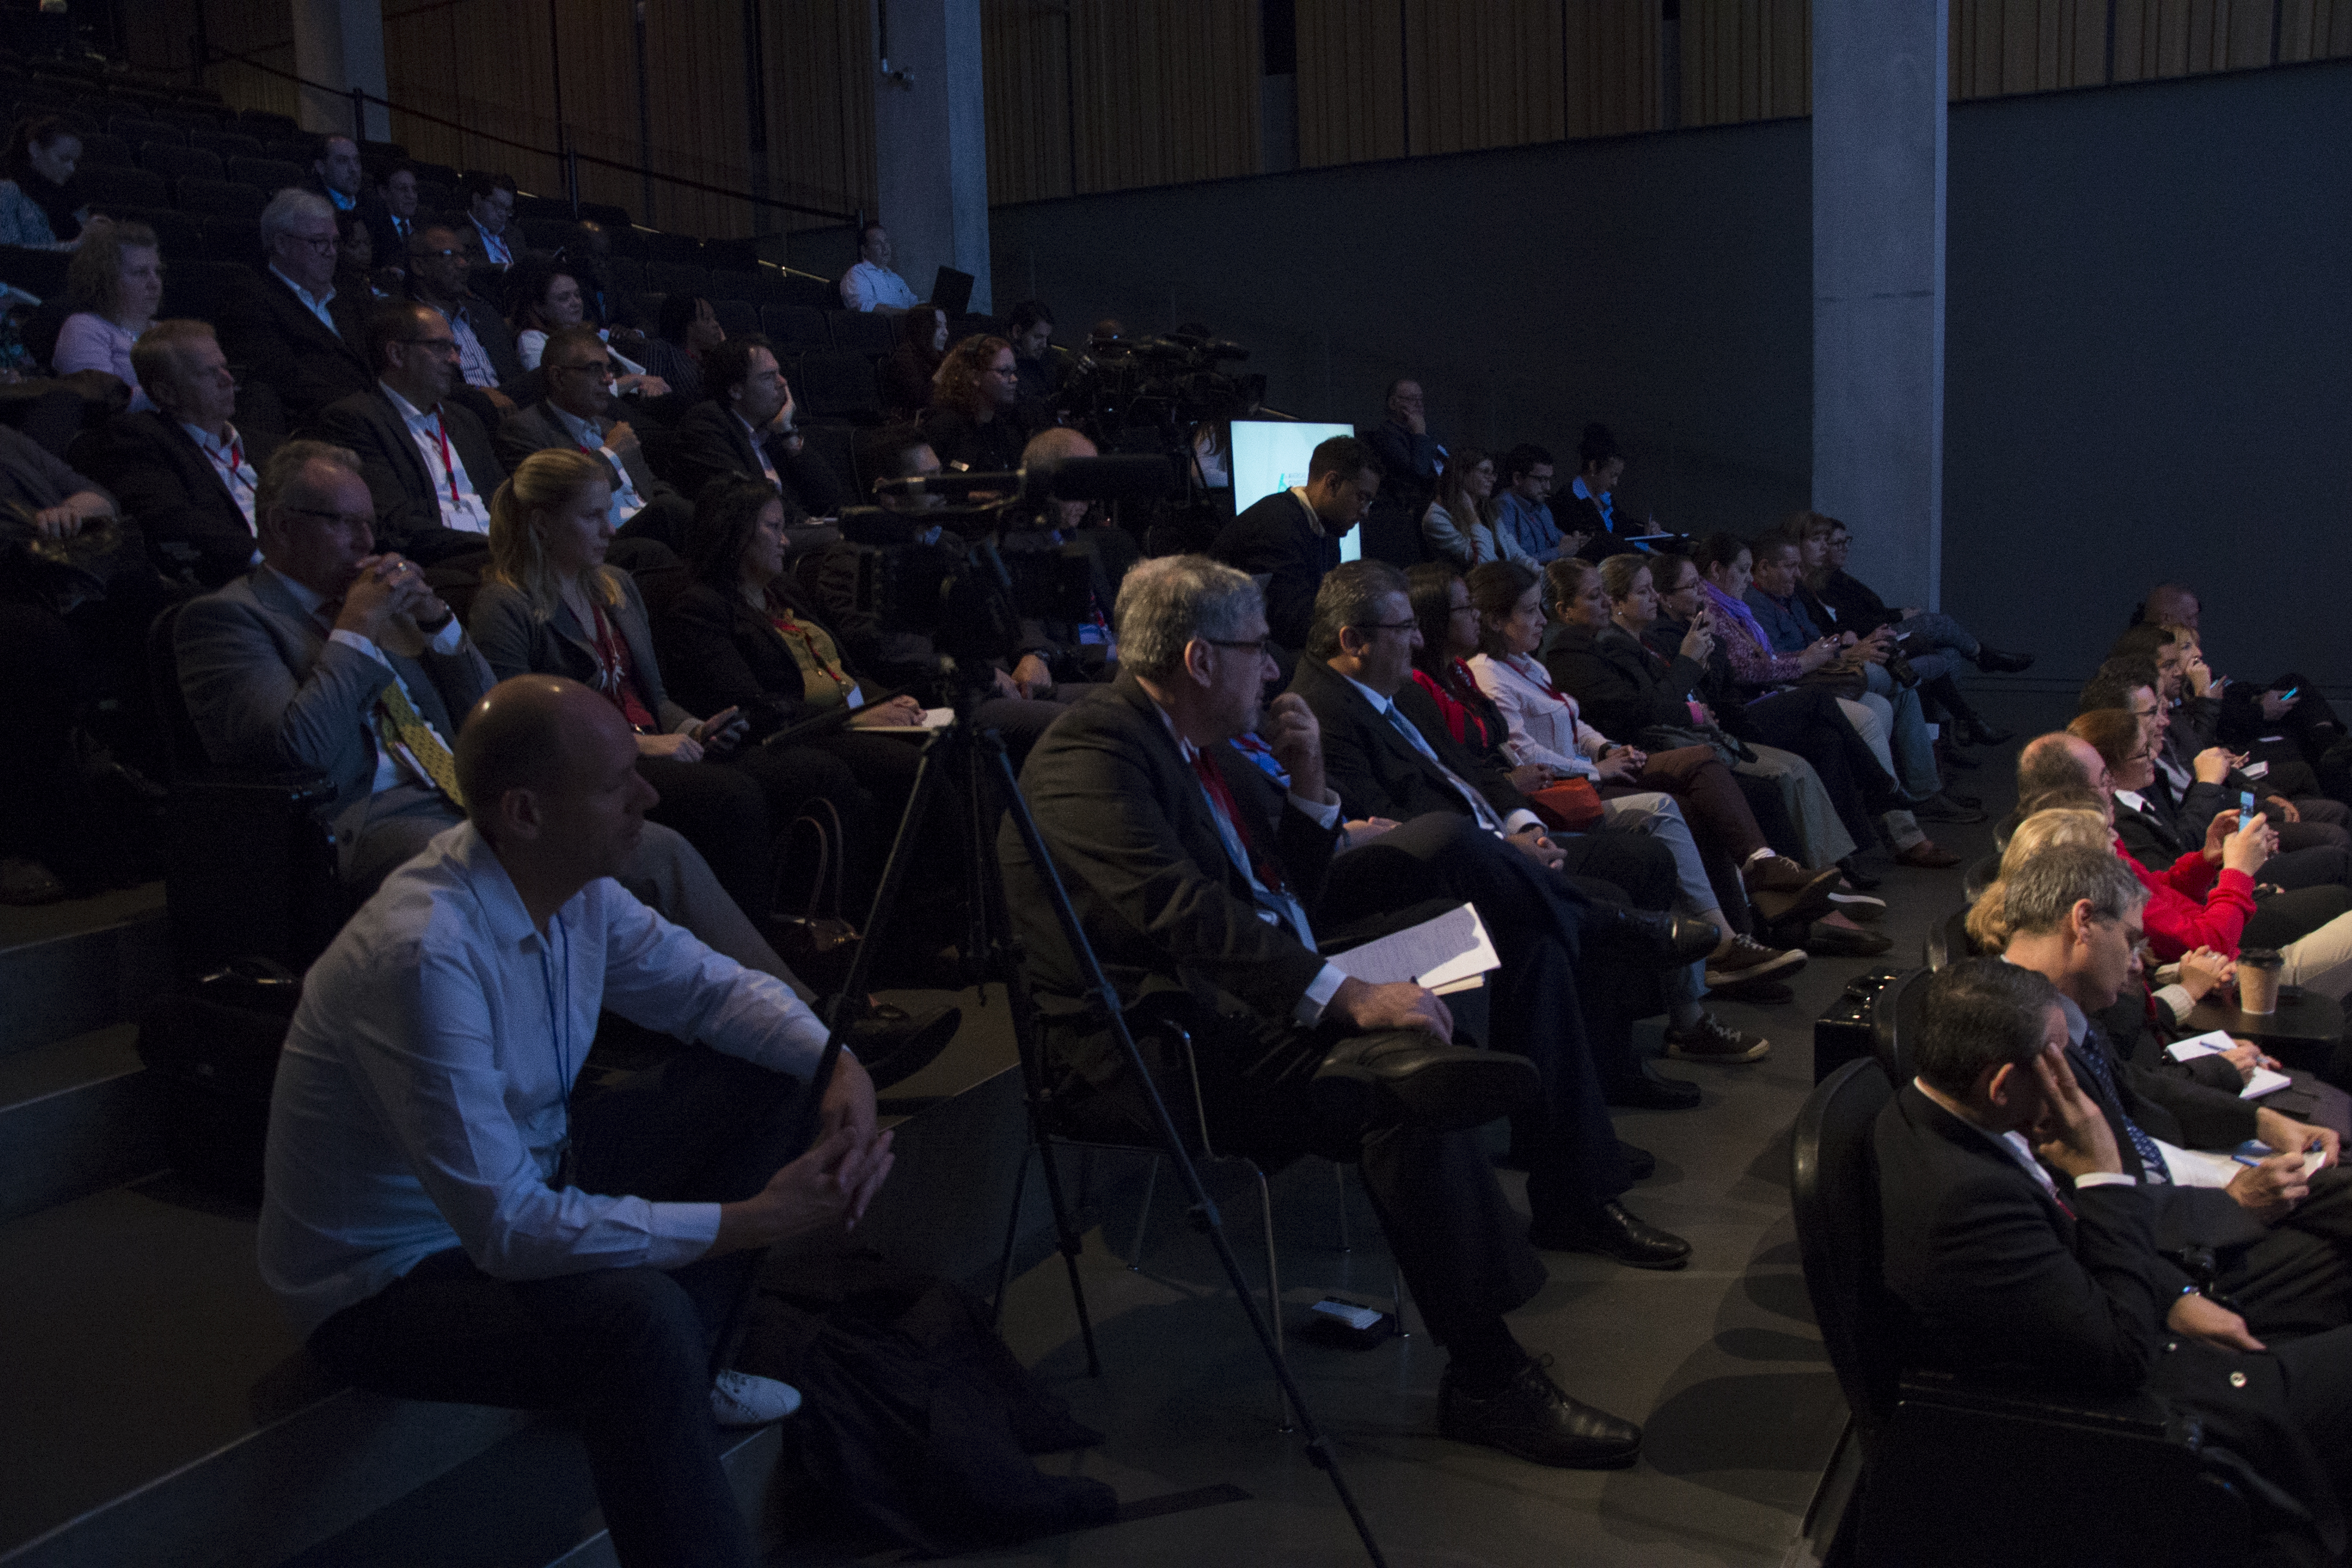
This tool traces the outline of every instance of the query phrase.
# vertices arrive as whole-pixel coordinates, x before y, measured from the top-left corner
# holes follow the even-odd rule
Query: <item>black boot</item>
[[[1534,1062],[1511,1053],[1449,1046],[1425,1032],[1399,1030],[1347,1038],[1333,1047],[1318,1068],[1308,1090],[1320,1133],[1343,1145],[1378,1128],[1407,1124],[1439,1131],[1460,1131],[1507,1116],[1537,1099],[1540,1079]]]

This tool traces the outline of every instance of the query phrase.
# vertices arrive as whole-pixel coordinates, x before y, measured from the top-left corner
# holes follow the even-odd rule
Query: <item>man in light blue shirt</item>
[[[1532,444],[1521,444],[1504,456],[1501,464],[1502,489],[1498,495],[1495,524],[1499,547],[1507,534],[1510,543],[1538,566],[1570,552],[1548,504],[1554,479],[1554,459],[1547,450]]]
[[[611,879],[633,856],[656,794],[636,770],[635,739],[616,709],[583,685],[528,675],[493,688],[461,731],[455,765],[469,816],[388,878],[309,973],[273,1093],[259,1246],[261,1269],[324,1364],[363,1386],[398,1396],[569,1410],[577,1417],[620,1560],[753,1565],[759,1557],[720,1467],[712,1423],[751,1425],[789,1413],[798,1397],[781,1384],[725,1371],[729,1333],[769,1245],[821,1228],[854,1226],[892,1164],[866,1071],[845,1053],[822,1089],[815,1146],[800,1148],[807,1081],[819,1063],[826,1029],[780,980],[740,966],[653,913]],[[696,1044],[626,1088],[574,1096],[600,1006]]]

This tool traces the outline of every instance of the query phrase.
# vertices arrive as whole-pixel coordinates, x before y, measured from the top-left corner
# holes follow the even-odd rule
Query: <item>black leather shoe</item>
[[[1539,1076],[1532,1060],[1511,1053],[1449,1046],[1423,1032],[1397,1031],[1350,1037],[1329,1051],[1309,1085],[1309,1099],[1321,1131],[1344,1141],[1377,1128],[1407,1123],[1437,1131],[1462,1131],[1502,1118],[1538,1097]]]
[[[929,1008],[910,1015],[888,1005],[880,1005],[850,1025],[846,1043],[865,1066],[877,1092],[902,1081],[935,1060],[955,1037],[961,1021],[961,1009],[951,1005]]]
[[[1537,1464],[1570,1468],[1618,1468],[1632,1464],[1638,1455],[1643,1434],[1638,1426],[1577,1401],[1560,1390],[1546,1372],[1551,1357],[1528,1361],[1510,1384],[1490,1398],[1473,1398],[1456,1387],[1451,1364],[1441,1377],[1440,1430],[1447,1437],[1490,1447]]]
[[[1633,1180],[1644,1181],[1655,1173],[1656,1159],[1653,1152],[1624,1142],[1621,1140],[1617,1144]]]
[[[1581,929],[1585,940],[1605,947],[1615,954],[1657,967],[1679,967],[1705,959],[1721,943],[1723,933],[1716,924],[1675,913],[1642,910],[1613,903],[1598,902],[1588,905]]]
[[[1686,1080],[1666,1078],[1646,1070],[1633,1079],[1610,1080],[1603,1089],[1607,1103],[1622,1109],[1682,1110],[1696,1108],[1700,1102],[1699,1086]]]
[[[1529,1241],[1539,1249],[1596,1253],[1631,1267],[1658,1270],[1678,1270],[1686,1265],[1692,1249],[1686,1240],[1645,1224],[1615,1201],[1609,1201],[1581,1222],[1539,1221],[1530,1227]]]
[[[1971,717],[1958,721],[1958,727],[1964,728],[1966,739],[1964,743],[1978,745],[2000,745],[2014,739],[2014,731],[1997,728],[1987,723],[1978,717]]]
[[[1884,879],[1867,874],[1859,868],[1854,857],[1851,856],[1838,864],[1846,882],[1853,890],[1863,892],[1872,891],[1882,885]]]
[[[1981,671],[2011,673],[2021,672],[2030,668],[2034,661],[2033,654],[2009,652],[1981,646],[1974,661]]]

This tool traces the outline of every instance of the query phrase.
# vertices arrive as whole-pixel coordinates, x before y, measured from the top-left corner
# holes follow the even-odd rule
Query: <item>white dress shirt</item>
[[[848,310],[869,313],[878,306],[907,310],[920,303],[907,281],[896,272],[861,260],[845,273],[840,289]]]
[[[256,507],[257,472],[244,454],[241,438],[232,424],[226,426],[226,438],[219,439],[199,426],[182,423],[181,427],[202,450],[239,509],[251,530],[257,531]],[[257,549],[254,560],[259,561]]]
[[[305,308],[331,331],[340,338],[340,332],[328,308],[336,295],[336,290],[331,287],[322,295],[315,295],[288,277],[273,263],[268,269],[270,273],[293,292]]]
[[[324,613],[326,600],[306,585],[272,568],[268,568],[284,589],[304,611],[325,626],[327,639],[363,654],[391,672],[394,683],[417,711],[420,722],[450,750],[448,738],[439,736],[396,668],[375,642],[358,632],[333,627]],[[376,768],[369,787],[373,795],[407,783],[439,788],[427,772],[404,747],[386,746],[373,723],[362,719],[377,756]],[[466,635],[462,622],[456,616],[427,641],[428,650],[444,655],[455,654]]]
[[[500,267],[510,266],[512,259],[511,249],[502,235],[493,234],[468,215],[468,221],[477,230],[486,260]]]
[[[394,872],[310,970],[283,1050],[272,1100],[259,1252],[262,1275],[306,1333],[342,1309],[371,1297],[429,1256],[459,1245],[490,1276],[520,1281],[620,1267],[677,1268],[704,1255],[718,1235],[719,1205],[591,1194],[553,1184],[569,1133],[567,1101],[604,1005],[637,1024],[806,1079],[820,1058],[826,1029],[778,979],[740,966],[650,910],[609,879],[591,882],[537,931],[496,852],[467,824],[458,825]]]
[[[604,432],[594,421],[581,419],[550,402],[547,406],[562,428],[583,451],[604,458],[609,470],[608,477],[613,486],[610,518],[616,528],[646,506],[646,500],[636,491],[618,454],[605,444]]]
[[[489,520],[487,503],[467,474],[461,455],[447,438],[440,410],[421,413],[387,384],[378,385],[400,414],[418,448],[427,475],[432,479],[444,526],[453,530],[486,534]]]

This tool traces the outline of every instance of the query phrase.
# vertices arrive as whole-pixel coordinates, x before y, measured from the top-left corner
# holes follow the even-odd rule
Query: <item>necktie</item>
[[[378,724],[385,743],[402,746],[437,787],[462,809],[464,801],[457,781],[452,754],[428,725],[396,681],[387,685],[379,695]]]
[[[2107,1060],[2103,1038],[2096,1029],[2087,1031],[2080,1055],[2115,1110],[2142,1164],[2141,1180],[2152,1184],[2168,1181],[2168,1173],[2161,1152],[2154,1139],[2124,1110],[2120,1095]]]
[[[1232,794],[1217,766],[1205,750],[1195,750],[1192,763],[1212,804],[1232,828],[1254,876],[1268,892],[1280,896],[1285,888],[1279,865],[1258,852]]]
[[[1432,746],[1391,700],[1387,710],[1387,716],[1391,723],[1423,758],[1433,765],[1471,807],[1474,815],[1483,827],[1497,834],[1505,832],[1504,824],[1492,806],[1478,791],[1449,768],[1438,758]]]

